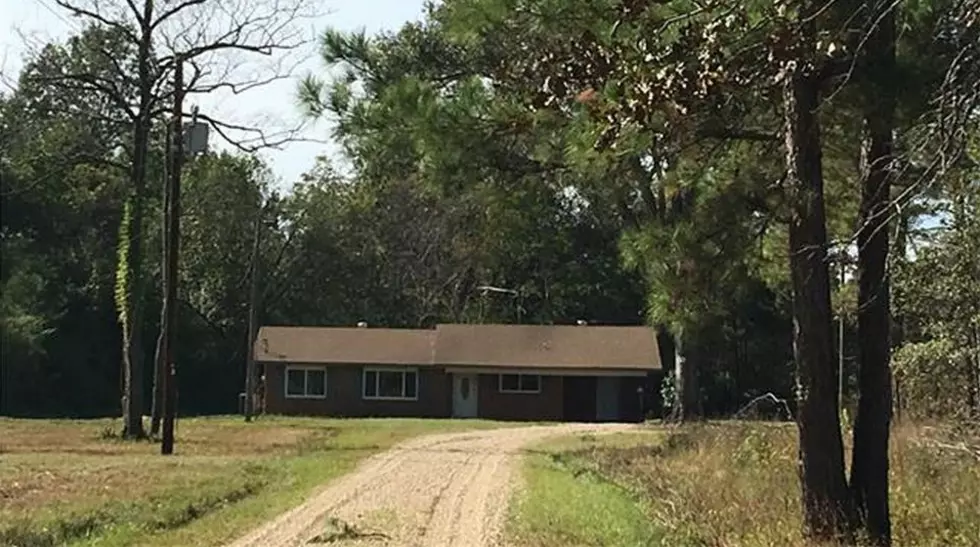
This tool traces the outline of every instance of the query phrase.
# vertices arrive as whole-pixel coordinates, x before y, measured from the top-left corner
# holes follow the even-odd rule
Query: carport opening
[[[563,380],[563,415],[565,421],[586,422],[596,422],[596,390],[597,378],[592,376],[565,376]]]

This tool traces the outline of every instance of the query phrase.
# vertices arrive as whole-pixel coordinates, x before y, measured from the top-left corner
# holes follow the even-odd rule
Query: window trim
[[[542,375],[538,374],[514,373],[500,373],[498,376],[498,392],[504,394],[516,394],[527,395],[540,394],[542,385]],[[538,379],[536,390],[527,390],[521,389],[521,382],[520,378],[525,376],[536,376]],[[503,385],[503,376],[518,376],[518,389],[505,389]]]
[[[321,400],[327,398],[328,380],[328,376],[327,367],[319,366],[288,365],[285,367],[283,388],[285,399],[316,399]],[[304,395],[289,394],[289,382],[288,377],[290,371],[304,371]],[[323,395],[308,394],[308,385],[309,371],[319,371],[323,372]]]
[[[366,366],[362,368],[362,400],[375,401],[419,401],[419,374],[418,367],[395,367],[373,366]],[[367,379],[367,374],[371,372],[375,373],[375,394],[380,392],[380,372],[392,372],[401,373],[402,379],[402,394],[406,392],[407,382],[406,377],[407,373],[414,373],[415,381],[415,397],[401,396],[396,397],[375,395],[371,396],[366,395]]]

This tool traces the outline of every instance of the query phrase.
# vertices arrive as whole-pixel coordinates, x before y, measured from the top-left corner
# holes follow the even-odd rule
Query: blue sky
[[[0,0],[0,86],[4,87],[16,80],[24,56],[39,45],[52,40],[62,40],[80,25],[73,20],[52,0]],[[281,127],[291,126],[301,119],[295,100],[296,84],[294,80],[275,82],[259,90],[239,95],[215,95],[202,99],[198,104],[202,111],[230,121],[255,124],[266,120]],[[345,30],[365,29],[369,33],[397,29],[406,22],[421,19],[425,0],[332,0],[324,3],[318,8],[327,13],[311,21],[311,30],[318,34],[329,27]],[[282,150],[266,151],[260,154],[268,161],[283,187],[288,187],[312,166],[315,157],[324,154],[336,157],[339,149],[330,142],[296,142],[284,146]],[[304,136],[321,141],[330,139],[329,119],[309,126]],[[296,73],[297,78],[309,72],[324,74],[326,70],[314,54],[300,65]]]

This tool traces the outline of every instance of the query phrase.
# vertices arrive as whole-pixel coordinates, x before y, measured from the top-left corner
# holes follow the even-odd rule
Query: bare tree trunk
[[[672,420],[679,422],[698,420],[703,414],[700,395],[700,390],[695,360],[689,359],[686,353],[684,332],[679,330],[673,335],[674,361],[674,371],[675,393],[672,411]]]
[[[139,438],[145,436],[142,419],[144,360],[142,342],[143,307],[142,302],[144,279],[142,261],[143,215],[147,156],[151,121],[150,112],[154,82],[150,70],[151,43],[153,0],[146,0],[144,5],[138,54],[139,107],[134,124],[133,135],[133,160],[131,174],[131,206],[126,233],[129,241],[120,243],[128,246],[126,265],[122,265],[126,270],[125,293],[122,297],[126,304],[124,319],[125,324],[122,351],[124,363],[123,436],[127,438]]]
[[[794,301],[794,349],[797,371],[799,450],[799,469],[802,491],[805,535],[818,540],[831,540],[849,536],[851,525],[851,504],[845,476],[843,444],[837,407],[837,372],[834,360],[825,209],[823,189],[820,129],[816,111],[819,101],[819,83],[813,69],[805,64],[809,51],[804,51],[794,66],[788,67],[784,89],[786,154],[792,213],[789,229],[790,264]],[[808,4],[800,15],[801,40],[811,52],[815,42],[814,6]]]
[[[969,371],[970,384],[968,392],[969,415],[976,419],[980,418],[980,328],[974,327],[972,334],[972,347],[967,353],[967,363],[969,367]]]
[[[887,271],[889,240],[888,214],[890,209],[895,105],[893,81],[895,60],[895,25],[894,8],[890,5],[875,6],[878,0],[871,0],[869,14],[881,14],[865,45],[869,83],[865,86],[864,115],[866,128],[862,190],[858,235],[858,278],[859,402],[853,433],[853,448],[850,482],[857,516],[873,545],[886,546],[891,545],[891,533],[888,492],[888,448],[892,407],[892,378],[890,364],[890,283]]]
[[[245,422],[252,421],[254,403],[253,401],[255,374],[255,346],[258,326],[258,311],[260,295],[259,288],[259,260],[260,242],[264,208],[260,202],[255,221],[253,240],[253,246],[251,260],[248,330],[246,352],[246,361],[244,409]]]
[[[674,346],[675,340],[665,324],[657,324],[655,329],[659,353],[660,358],[664,375],[660,377],[660,381],[665,381],[669,377],[666,372],[675,369],[677,355]],[[658,413],[663,419],[668,420],[672,419],[672,414],[674,403],[670,402],[671,407],[669,412],[667,408],[667,402],[663,397],[662,384],[657,384],[658,388],[657,394],[659,402]],[[676,390],[676,383],[674,387]]]

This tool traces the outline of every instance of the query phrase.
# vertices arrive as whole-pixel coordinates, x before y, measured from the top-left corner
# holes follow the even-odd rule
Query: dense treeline
[[[424,327],[438,322],[647,323],[657,327],[665,364],[664,403],[673,419],[730,414],[764,392],[788,400],[799,426],[806,532],[817,537],[849,537],[858,522],[877,544],[888,544],[887,448],[894,399],[901,414],[975,422],[980,414],[980,132],[980,7],[975,0],[915,2],[671,2],[514,0],[448,0],[397,32],[375,36],[326,31],[320,49],[332,79],[306,78],[297,91],[309,117],[329,116],[352,171],[341,175],[325,157],[300,181],[277,182],[260,161],[246,154],[208,153],[186,163],[180,288],[178,364],[181,412],[230,412],[243,383],[250,268],[261,271],[260,317],[263,323]],[[112,414],[119,408],[121,309],[140,302],[146,313],[139,350],[151,362],[159,312],[160,192],[150,192],[140,230],[142,261],[123,260],[133,219],[128,202],[132,123],[96,84],[67,91],[57,76],[82,67],[96,81],[110,81],[134,54],[112,29],[95,26],[64,44],[52,44],[28,62],[16,90],[0,97],[0,168],[2,172],[2,412],[14,414]],[[162,181],[162,128],[150,123],[146,181]],[[851,476],[845,475],[841,403],[854,418]],[[136,263],[151,282],[141,289],[121,282]],[[838,350],[843,344],[844,373],[838,398]],[[261,237],[257,264],[251,264],[252,238]]]
[[[440,321],[487,321],[635,323],[647,320],[685,333],[681,357],[696,374],[696,402],[708,415],[729,413],[766,390],[792,399],[791,292],[781,246],[786,234],[769,187],[780,175],[778,145],[762,134],[779,128],[767,114],[740,119],[759,129],[744,140],[691,146],[650,184],[651,168],[644,150],[610,155],[592,147],[580,112],[536,81],[547,72],[532,73],[507,47],[537,38],[531,35],[467,34],[489,24],[460,3],[432,11],[427,21],[378,38],[329,32],[323,38],[325,63],[346,68],[344,77],[331,82],[306,81],[300,90],[312,115],[332,114],[338,118],[337,137],[356,169],[343,177],[324,159],[300,181],[277,182],[258,159],[213,152],[186,165],[180,320],[181,408],[184,412],[233,411],[242,382],[251,246],[256,218],[261,216],[262,321],[282,324],[424,326]],[[51,44],[25,66],[17,91],[2,96],[3,411],[15,414],[113,414],[118,407],[120,329],[114,302],[118,231],[125,209],[127,121],[96,89],[70,95],[49,76],[80,65],[112,72],[93,43],[116,43],[118,55],[129,55],[106,28],[93,27],[63,44]],[[939,361],[958,371],[965,407],[976,406],[976,328],[975,258],[977,189],[969,169],[957,169],[904,202],[895,228],[901,248],[890,263],[896,285],[896,336],[909,402],[929,388],[914,383]],[[840,115],[828,113],[827,131],[845,140],[825,154],[830,241],[850,242],[857,219],[857,195],[850,169],[860,144],[846,118],[850,108],[843,100]],[[142,296],[148,314],[142,338],[147,363],[152,361],[159,312],[160,192],[151,192],[143,260],[152,283]],[[835,281],[835,313],[844,316],[847,395],[855,390],[855,271],[849,263],[846,284]],[[147,180],[154,186],[163,178],[162,130],[155,127]],[[920,88],[907,106],[910,129],[927,96]],[[672,336],[663,336],[666,358],[674,351]],[[480,290],[487,285],[515,290],[517,294]],[[920,70],[916,56],[907,58],[908,70]]]
[[[635,324],[645,321],[644,281],[637,271],[623,267],[621,241],[626,219],[598,196],[582,197],[585,191],[604,191],[600,176],[575,174],[567,165],[540,166],[525,143],[501,141],[494,150],[483,148],[500,128],[489,125],[406,129],[402,136],[387,128],[384,139],[402,138],[440,151],[439,172],[425,172],[419,152],[377,143],[366,120],[343,122],[339,133],[358,168],[354,177],[339,176],[325,159],[285,193],[258,159],[214,152],[185,165],[179,329],[180,409],[183,413],[233,412],[243,381],[251,247],[256,217],[263,216],[260,263],[263,281],[260,318],[269,324],[350,325],[362,320],[376,326],[417,327],[444,321],[571,323],[583,318],[600,324]],[[103,29],[95,28],[63,45],[53,43],[25,68],[18,91],[3,97],[3,413],[18,415],[112,415],[118,411],[120,378],[119,322],[114,303],[118,231],[124,215],[126,174],[119,149],[126,146],[127,128],[120,113],[100,102],[95,91],[79,100],[44,79],[46,73],[99,58],[87,41],[103,39]],[[697,359],[735,373],[705,386],[709,411],[728,412],[751,394],[768,388],[787,394],[787,310],[771,291],[758,282],[728,304],[728,316],[716,319],[725,334],[706,331]],[[160,304],[160,192],[150,192],[144,260],[151,287],[142,295],[147,317],[141,339],[145,362],[153,362]],[[148,179],[157,189],[163,178],[163,137],[156,130]],[[757,324],[765,331],[775,328],[772,336],[749,336]],[[781,387],[771,383],[770,370],[782,370]],[[517,294],[486,291],[485,285],[515,290]],[[144,390],[148,396],[153,376],[146,373]],[[421,29],[408,27],[403,34],[410,37]],[[382,155],[370,146],[389,146]]]
[[[244,376],[249,273],[255,221],[261,216],[261,321],[275,324],[350,325],[362,320],[377,326],[420,327],[441,321],[572,322],[580,318],[611,324],[642,322],[642,284],[618,265],[618,227],[539,183],[521,185],[532,175],[507,172],[452,191],[434,187],[433,179],[405,172],[385,177],[339,176],[325,160],[285,192],[258,159],[212,152],[185,165],[179,325],[180,409],[185,413],[235,411]],[[3,412],[18,415],[111,415],[119,411],[120,329],[114,302],[118,231],[125,212],[125,169],[118,149],[126,145],[126,125],[107,121],[123,117],[99,101],[98,95],[68,96],[56,85],[45,86],[45,74],[62,70],[61,64],[92,63],[99,55],[86,47],[87,40],[101,40],[102,29],[94,28],[64,45],[52,44],[26,66],[17,92],[2,97],[3,149]],[[160,192],[151,192],[145,230],[144,262],[151,282],[142,297],[146,311],[142,348],[146,362],[152,363],[160,303]],[[162,135],[155,136],[148,178],[158,189],[163,176]],[[516,290],[517,296],[480,290],[486,285]],[[148,395],[153,376],[146,374],[144,389]]]

